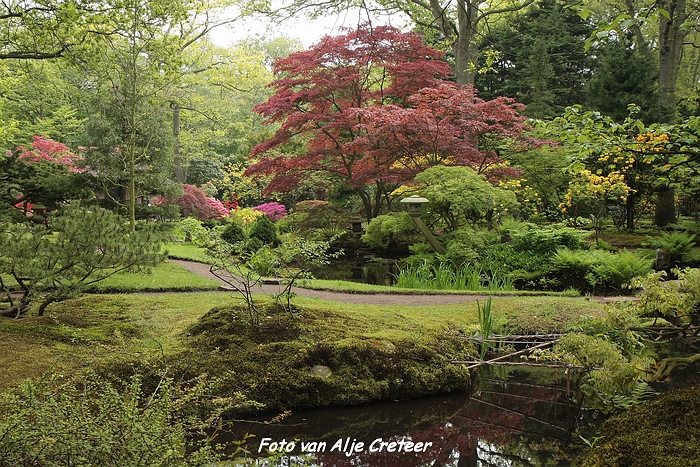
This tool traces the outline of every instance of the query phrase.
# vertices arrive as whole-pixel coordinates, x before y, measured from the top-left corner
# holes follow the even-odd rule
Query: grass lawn
[[[172,242],[166,244],[164,249],[166,250],[169,258],[193,261],[209,264],[212,260],[210,256],[207,254],[206,250],[188,242]]]
[[[378,285],[338,280],[314,279],[300,282],[298,286],[304,288],[316,290],[329,290],[348,293],[370,293],[374,294],[381,293],[393,294],[395,293],[406,294],[429,295],[479,295],[508,296],[552,296],[575,297],[581,296],[579,292],[574,289],[562,292],[530,291],[512,291],[496,290],[492,291],[484,290],[467,291],[463,290],[445,290],[413,289],[382,285]]]
[[[219,287],[220,283],[211,279],[199,276],[190,272],[178,265],[166,261],[157,265],[151,272],[143,273],[135,273],[123,271],[112,276],[96,284],[94,291],[99,292],[123,292],[127,293],[149,291],[182,291],[215,290]]]

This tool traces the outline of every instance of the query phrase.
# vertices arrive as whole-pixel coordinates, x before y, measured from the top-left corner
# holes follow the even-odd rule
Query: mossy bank
[[[599,439],[592,450],[576,465],[579,467],[592,467],[596,466],[619,467],[637,466],[654,467],[700,467],[700,385],[665,394],[652,401],[644,403],[625,412],[611,418],[605,422]]]
[[[241,416],[257,412],[277,412],[302,408],[367,404],[382,400],[404,400],[467,390],[472,382],[467,369],[450,361],[476,355],[477,349],[463,337],[478,332],[477,303],[427,306],[353,305],[297,297],[294,315],[277,311],[270,299],[262,296],[258,305],[261,311],[259,324],[251,325],[246,308],[228,293],[187,293],[154,295],[89,295],[49,307],[46,317],[1,321],[0,334],[13,342],[0,361],[8,376],[2,386],[9,387],[28,377],[38,378],[48,373],[79,376],[83,368],[92,369],[115,383],[129,380],[134,374],[143,375],[145,388],[157,386],[163,374],[184,387],[204,374],[209,384],[208,393],[216,397],[231,397],[238,401],[230,415]],[[493,302],[496,321],[509,329],[528,331],[557,331],[573,325],[583,316],[603,315],[603,306],[580,298],[556,297],[496,297]]]

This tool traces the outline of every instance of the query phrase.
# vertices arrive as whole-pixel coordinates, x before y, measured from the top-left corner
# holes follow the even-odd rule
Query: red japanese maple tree
[[[405,105],[407,98],[422,88],[435,86],[450,75],[450,67],[442,59],[442,53],[424,45],[417,34],[403,33],[391,26],[371,27],[365,25],[344,35],[333,37],[326,37],[306,51],[295,53],[274,63],[274,71],[277,78],[271,85],[277,91],[268,101],[255,107],[255,111],[267,118],[265,122],[282,124],[274,136],[253,149],[252,156],[259,156],[299,136],[307,141],[307,151],[304,155],[292,157],[282,156],[264,158],[248,168],[246,175],[274,175],[266,191],[289,191],[309,170],[321,170],[339,177],[356,189],[364,204],[368,217],[375,215],[380,203],[366,187],[367,183],[382,183],[381,179],[370,180],[366,177],[358,177],[357,171],[366,169],[358,163],[366,156],[363,150],[348,146],[358,135],[355,109],[388,104]]]
[[[450,76],[450,68],[439,52],[422,44],[420,37],[388,26],[372,28],[366,25],[339,37],[327,37],[307,51],[295,53],[274,63],[277,78],[271,85],[277,91],[268,101],[253,108],[271,123],[279,123],[280,127],[273,137],[255,147],[251,155],[260,156],[296,138],[306,142],[307,151],[304,155],[264,157],[249,167],[245,175],[273,175],[266,192],[285,192],[296,186],[300,179],[310,171],[323,171],[343,180],[358,193],[363,202],[367,219],[374,217],[389,193],[399,184],[411,180],[414,175],[435,164],[468,165],[483,172],[501,161],[490,142],[519,135],[523,128],[524,118],[519,115],[522,106],[504,98],[487,101],[478,98],[473,88],[459,86],[445,80]]]
[[[17,152],[19,159],[29,164],[44,162],[48,162],[60,164],[64,166],[71,172],[82,172],[87,170],[79,165],[83,160],[82,157],[74,153],[69,147],[62,143],[53,140],[47,137],[34,135],[30,149],[23,146],[17,146]]]

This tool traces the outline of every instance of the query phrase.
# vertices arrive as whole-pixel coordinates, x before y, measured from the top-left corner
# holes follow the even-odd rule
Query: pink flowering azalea
[[[215,198],[211,197],[207,197],[207,201],[212,213],[213,217],[219,219],[223,217],[226,217],[230,215],[229,209],[227,209],[221,201]]]
[[[17,150],[19,158],[29,164],[41,162],[51,162],[60,164],[66,166],[70,172],[74,173],[83,172],[87,169],[78,165],[83,161],[83,158],[74,153],[69,147],[62,143],[53,140],[47,137],[34,135],[30,149],[18,145]]]
[[[287,214],[286,208],[283,204],[276,202],[269,202],[253,207],[254,210],[262,212],[270,218],[274,222],[286,216]]]

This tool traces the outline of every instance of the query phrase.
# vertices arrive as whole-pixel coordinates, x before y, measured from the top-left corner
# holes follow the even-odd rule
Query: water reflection
[[[478,389],[471,396],[464,394],[397,403],[376,404],[368,407],[340,408],[297,412],[276,423],[267,424],[263,419],[233,424],[229,436],[233,439],[242,439],[247,432],[255,435],[245,444],[251,458],[265,455],[269,448],[275,455],[266,459],[250,459],[242,464],[265,466],[402,466],[450,466],[461,467],[484,466],[570,466],[578,448],[568,448],[572,433],[589,426],[588,415],[569,401],[566,378],[549,370],[522,371],[483,369]]]
[[[329,265],[313,268],[311,272],[315,278],[329,280],[341,280],[351,282],[358,282],[376,285],[392,285],[394,279],[394,275],[398,272],[395,260],[391,260],[378,258],[358,258],[354,260],[334,261]]]

